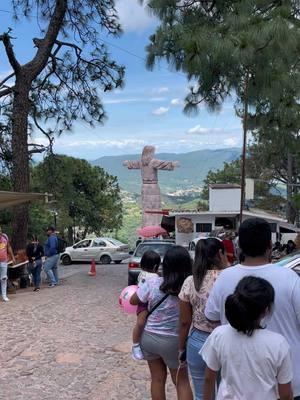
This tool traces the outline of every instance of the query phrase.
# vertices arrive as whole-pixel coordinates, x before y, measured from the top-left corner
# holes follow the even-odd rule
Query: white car
[[[67,265],[71,264],[73,261],[84,262],[89,261],[90,263],[93,257],[97,263],[98,262],[104,264],[109,264],[113,261],[117,264],[130,257],[129,252],[129,246],[115,239],[107,237],[102,237],[100,238],[87,238],[73,245],[74,246],[67,247],[60,257],[62,264]]]
[[[296,252],[290,254],[284,257],[275,263],[274,264],[274,265],[294,270],[300,277],[300,251],[296,251]]]

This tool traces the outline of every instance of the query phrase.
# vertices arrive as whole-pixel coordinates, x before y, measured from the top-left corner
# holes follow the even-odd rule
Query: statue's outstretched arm
[[[135,160],[129,161],[131,160],[127,160],[123,162],[123,166],[127,167],[129,169],[140,169],[141,167],[141,161],[139,160]]]
[[[177,161],[167,161],[163,160],[153,159],[151,162],[151,166],[154,168],[161,170],[173,170],[177,167],[180,167],[180,163]]]

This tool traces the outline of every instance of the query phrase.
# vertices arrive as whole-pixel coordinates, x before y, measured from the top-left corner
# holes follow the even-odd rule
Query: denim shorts
[[[159,359],[161,358],[169,369],[177,369],[179,365],[178,358],[178,345],[179,340],[178,336],[163,335],[150,332],[144,330],[142,337],[140,342],[142,351],[144,356],[144,359],[149,361]]]

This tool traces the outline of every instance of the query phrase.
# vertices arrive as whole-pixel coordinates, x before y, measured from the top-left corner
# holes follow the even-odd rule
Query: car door
[[[95,240],[94,238],[91,245],[90,252],[91,256],[95,258],[96,261],[99,261],[102,253],[107,250],[108,250],[107,245],[107,244],[103,239],[97,238]]]
[[[89,255],[89,250],[91,243],[91,239],[86,239],[84,240],[83,240],[74,245],[72,251],[72,260],[77,261],[86,261],[90,259],[88,253]]]

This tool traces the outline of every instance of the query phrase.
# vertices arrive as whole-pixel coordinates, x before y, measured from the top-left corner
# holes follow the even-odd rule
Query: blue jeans
[[[189,337],[187,341],[187,361],[189,370],[192,380],[194,391],[195,400],[203,400],[203,392],[204,376],[206,365],[199,353],[206,340],[209,335],[209,333],[193,328]]]
[[[3,298],[5,298],[7,294],[7,268],[8,270],[7,262],[0,262],[0,272],[1,290],[1,294]]]
[[[59,259],[59,254],[46,258],[44,265],[44,269],[48,277],[51,281],[52,284],[58,284],[58,273],[57,266]]]
[[[32,274],[34,286],[36,288],[40,288],[41,278],[42,261],[43,260],[39,259],[35,261],[35,265],[34,267],[32,263],[29,263],[29,272]]]

